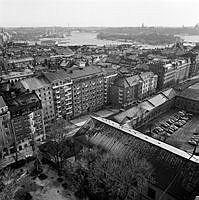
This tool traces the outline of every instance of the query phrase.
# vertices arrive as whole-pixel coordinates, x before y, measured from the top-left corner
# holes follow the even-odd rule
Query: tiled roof
[[[125,128],[114,122],[109,120],[98,117],[92,116],[91,120],[86,123],[75,135],[75,139],[82,143],[86,145],[93,144],[103,148],[112,153],[118,156],[124,156],[128,154],[133,151],[137,151],[151,163],[154,169],[153,176],[153,182],[151,183],[164,190],[165,190],[172,181],[173,183],[168,189],[168,193],[180,200],[191,199],[195,188],[199,182],[199,158],[170,145],[159,141],[134,130]]]

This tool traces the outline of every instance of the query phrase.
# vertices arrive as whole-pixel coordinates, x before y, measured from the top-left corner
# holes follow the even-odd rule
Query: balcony
[[[64,96],[72,95],[72,92],[68,92],[64,94],[66,95]]]
[[[67,110],[72,109],[72,106],[69,106],[65,108]]]

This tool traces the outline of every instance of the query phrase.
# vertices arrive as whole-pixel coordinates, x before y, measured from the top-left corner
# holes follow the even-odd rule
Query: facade
[[[110,90],[110,100],[113,105],[119,108],[125,108],[137,102],[138,99],[141,98],[142,82],[140,79],[141,78],[137,75],[133,75],[135,76],[126,77],[122,76],[116,78],[116,79],[113,83]]]
[[[170,60],[154,62],[150,63],[150,70],[154,72],[154,73],[158,75],[158,79],[157,88],[159,90],[169,87],[177,83],[187,79],[189,77],[190,65],[191,64],[189,59],[178,59],[174,60]]]
[[[144,98],[150,95],[155,93],[157,85],[158,77],[157,75],[152,72],[145,72],[140,74],[140,78],[142,82],[141,94],[141,98]]]
[[[109,104],[110,102],[110,91],[114,81],[115,80],[117,76],[117,72],[111,68],[102,68],[102,69],[104,76],[104,102],[105,104]]]
[[[16,147],[20,151],[27,148],[31,146],[31,142],[34,140],[35,141],[44,141],[46,137],[45,132],[43,116],[41,101],[40,100],[35,93],[36,92],[28,92],[20,94],[18,94],[13,91],[9,94],[5,95],[6,102],[11,115],[11,125],[14,139]],[[14,145],[13,148],[9,150],[12,154],[15,150]]]
[[[71,78],[73,82],[73,90],[72,88],[73,94],[73,117],[76,117],[94,111],[99,110],[103,107],[105,103],[104,94],[104,79],[102,70],[99,67],[95,66],[86,66],[88,67],[79,68],[75,68],[68,72],[68,74]]]
[[[177,83],[182,81],[188,79],[189,75],[190,67],[191,64],[190,59],[179,59],[175,61],[176,72],[176,76],[175,78]]]
[[[10,113],[8,109],[8,107],[5,102],[2,96],[0,96],[0,156],[1,154],[0,158],[2,158],[10,153],[9,152],[11,146],[13,142],[13,140],[10,124]]]
[[[26,90],[33,91],[33,89],[41,101],[44,118],[44,122],[45,126],[47,126],[49,122],[53,121],[55,118],[55,113],[53,97],[53,92],[50,84],[41,77],[39,78],[33,77],[35,78],[30,78],[20,81],[20,86],[23,87],[21,88]]]
[[[54,105],[55,113],[55,118],[57,119],[62,117],[67,118],[71,118],[72,116],[72,81],[71,79],[66,72],[62,71],[60,71],[53,73],[51,72],[43,73],[43,75],[47,81],[48,81],[52,88],[53,94]]]

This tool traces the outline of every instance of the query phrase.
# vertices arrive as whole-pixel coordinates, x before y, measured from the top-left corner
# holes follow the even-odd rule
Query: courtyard
[[[164,140],[164,142],[172,145],[185,151],[189,152],[193,152],[194,148],[194,145],[190,144],[189,141],[193,136],[193,134],[199,131],[199,115],[193,114],[193,116],[188,120],[182,126],[178,127],[178,129],[174,131]],[[146,134],[147,134],[147,132],[153,131],[156,127],[160,127],[161,123],[166,121],[171,118],[172,118],[172,116],[176,114],[179,110],[172,109],[167,112],[154,119],[138,129],[140,131]]]

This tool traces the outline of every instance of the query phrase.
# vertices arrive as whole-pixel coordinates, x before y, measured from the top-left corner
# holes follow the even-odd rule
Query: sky
[[[68,26],[73,27],[82,26],[80,27],[89,26],[141,26],[142,22],[146,26],[193,26],[197,23],[199,23],[199,0],[0,0],[0,27],[25,26]]]

